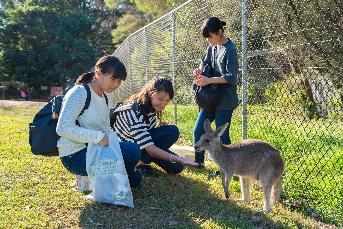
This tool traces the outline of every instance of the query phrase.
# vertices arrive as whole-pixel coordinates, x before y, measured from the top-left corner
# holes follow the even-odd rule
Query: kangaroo
[[[207,150],[215,163],[219,166],[221,174],[222,184],[226,198],[228,199],[230,195],[229,186],[233,174],[236,174],[240,176],[242,195],[242,200],[246,202],[250,203],[250,179],[255,179],[261,181],[264,193],[264,203],[263,212],[267,213],[271,211],[271,203],[279,202],[282,182],[282,174],[284,170],[284,163],[277,149],[265,142],[253,139],[245,139],[236,143],[228,145],[223,145],[221,142],[220,137],[228,126],[226,124],[213,131],[209,120],[205,120],[204,124],[205,132],[194,146],[196,151]]]

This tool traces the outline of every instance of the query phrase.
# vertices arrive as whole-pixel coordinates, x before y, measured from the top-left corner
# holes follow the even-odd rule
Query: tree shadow
[[[144,177],[141,186],[133,190],[135,208],[131,209],[124,207],[104,204],[90,203],[85,206],[81,211],[79,222],[79,226],[85,228],[199,228],[208,225],[212,225],[223,228],[283,228],[288,226],[279,222],[275,222],[266,215],[238,205],[236,201],[223,199],[224,195],[221,188],[219,194],[212,188],[210,183],[212,179],[218,179],[208,174],[213,173],[205,169],[200,170],[194,169],[190,169],[183,172],[195,174],[201,176],[204,180],[197,180],[188,178],[182,175],[169,175],[159,171],[154,176],[148,177]]]

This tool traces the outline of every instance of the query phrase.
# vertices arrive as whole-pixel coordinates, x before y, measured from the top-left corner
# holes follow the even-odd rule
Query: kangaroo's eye
[[[206,141],[207,143],[211,141],[209,139],[205,139],[205,143]]]

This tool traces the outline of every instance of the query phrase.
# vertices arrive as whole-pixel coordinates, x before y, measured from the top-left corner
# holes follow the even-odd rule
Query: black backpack
[[[33,120],[29,125],[29,143],[31,147],[31,151],[34,155],[53,156],[58,156],[57,142],[59,138],[56,132],[56,128],[58,120],[58,116],[61,110],[63,98],[65,96],[56,96],[38,112],[35,116]],[[89,86],[86,84],[81,85],[87,90],[87,96],[86,101],[84,107],[79,116],[89,107],[91,98],[91,92]],[[108,103],[108,99],[104,93],[107,105]],[[76,120],[76,124],[79,125],[79,124]]]
[[[201,87],[197,86],[194,82],[193,86],[193,90],[195,94],[195,100],[198,105],[203,111],[208,112],[214,111],[221,100],[223,95],[223,86],[219,84],[209,84],[205,86]],[[213,71],[211,66],[207,64],[204,68],[202,75],[209,77],[213,76],[212,71]]]

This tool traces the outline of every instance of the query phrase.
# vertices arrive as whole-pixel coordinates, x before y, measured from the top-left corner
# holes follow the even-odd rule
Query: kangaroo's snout
[[[202,143],[201,139],[195,143],[194,146],[195,152],[199,152],[203,151],[202,147]]]

